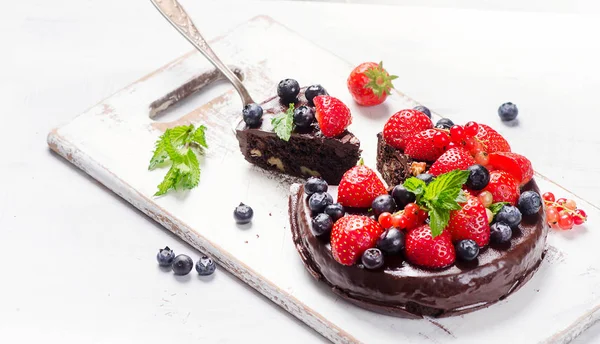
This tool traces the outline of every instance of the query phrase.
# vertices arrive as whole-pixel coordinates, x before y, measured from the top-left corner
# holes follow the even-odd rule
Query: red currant
[[[556,207],[551,206],[546,209],[546,220],[548,224],[553,225],[557,223],[559,218],[559,213]]]
[[[442,148],[446,146],[450,143],[450,140],[449,135],[442,131],[438,131],[434,134],[433,139],[433,145],[439,148]]]
[[[412,215],[417,215],[420,208],[416,203],[408,203],[405,207],[404,209],[405,215],[411,214]]]
[[[474,158],[478,165],[479,164],[485,166],[488,164],[489,160],[489,155],[485,152],[481,151],[481,152],[476,153]]]
[[[490,209],[486,208],[486,214],[488,219],[488,223],[491,224],[494,218],[493,212]]]
[[[560,214],[558,221],[558,225],[561,229],[565,230],[569,230],[572,229],[574,222],[573,216],[569,213],[563,210]]]
[[[547,192],[543,194],[542,197],[546,202],[553,202],[555,201],[555,197],[553,193],[549,192]]]
[[[405,212],[404,216],[407,222],[407,228],[409,228],[409,229],[417,226],[418,224],[418,216],[416,213],[410,212]]]
[[[457,144],[461,143],[465,138],[463,127],[459,125],[455,125],[450,128],[450,136],[452,141]]]
[[[379,224],[385,229],[392,227],[392,214],[388,212],[384,212],[380,214],[378,220]]]
[[[464,132],[466,137],[472,137],[476,136],[479,130],[479,125],[476,123],[472,121],[469,121],[464,127]]]
[[[428,217],[428,212],[422,209],[420,209],[417,216],[418,218],[418,223],[421,224],[425,222]]]
[[[402,214],[397,214],[392,216],[392,226],[396,228],[402,229],[406,229],[407,227],[407,222],[406,217]]]
[[[587,221],[587,215],[584,210],[580,209],[577,209],[573,217],[575,226],[576,225],[580,225]]]
[[[567,209],[574,210],[577,208],[576,203],[574,200],[570,199],[568,199],[565,203],[564,205]]]
[[[567,200],[564,198],[560,198],[556,200],[556,203],[562,206],[563,205],[565,204]]]
[[[479,199],[485,208],[489,207],[493,202],[493,195],[488,191],[482,191],[478,196]]]
[[[474,148],[475,144],[478,141],[473,137],[466,137],[464,141],[464,147],[469,151],[470,151]]]

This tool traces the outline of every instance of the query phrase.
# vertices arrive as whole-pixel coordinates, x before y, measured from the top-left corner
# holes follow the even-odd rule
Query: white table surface
[[[179,279],[158,269],[153,258],[158,248],[167,245],[196,259],[199,254],[46,148],[45,138],[50,129],[67,121],[124,86],[190,50],[190,46],[163,20],[148,1],[96,0],[27,1],[13,2],[7,10],[0,12],[0,90],[2,97],[3,132],[0,139],[5,154],[0,163],[0,243],[5,263],[0,276],[0,337],[16,342],[111,343],[197,342],[218,343],[257,341],[300,343],[324,341],[320,336],[226,272],[220,270],[210,279],[201,279],[194,273]],[[598,34],[600,28],[598,15],[522,12],[505,12],[291,2],[205,2],[183,1],[203,33],[210,39],[257,14],[267,14],[352,62],[383,59],[390,70],[401,76],[396,87],[442,114],[458,119],[476,118],[498,126],[494,111],[501,102],[512,100],[521,108],[520,125],[541,127],[529,146],[518,149],[532,158],[536,167],[592,203],[600,205],[600,164],[589,165],[582,158],[600,150],[600,138],[597,134],[600,84]],[[372,36],[365,28],[372,17],[390,23],[385,35]],[[422,18],[424,29],[393,21],[399,11]],[[595,325],[576,341],[581,342],[600,342],[600,325]],[[390,38],[395,31],[405,51],[400,51]],[[504,126],[501,131],[511,139],[512,129]]]

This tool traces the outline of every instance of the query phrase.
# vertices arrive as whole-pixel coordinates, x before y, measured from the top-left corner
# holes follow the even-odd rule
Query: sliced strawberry
[[[454,147],[449,149],[436,160],[432,165],[428,172],[436,176],[458,169],[461,170],[466,170],[470,166],[474,165],[475,161],[468,151],[462,148],[458,147]]]
[[[373,201],[377,196],[387,194],[386,188],[375,172],[367,166],[362,165],[358,165],[344,173],[338,187],[338,202],[346,207],[367,208],[371,207]]]
[[[419,111],[410,109],[405,109],[396,113],[389,118],[384,127],[383,136],[387,144],[388,144],[395,148],[404,150],[407,143],[407,139],[422,131],[433,127],[431,120],[423,113]]]
[[[315,105],[315,117],[324,136],[329,137],[334,137],[344,132],[347,127],[352,123],[352,119],[350,110],[343,102],[336,98],[328,95],[320,95],[313,98],[313,101]]]
[[[358,215],[347,215],[336,221],[331,232],[331,249],[333,257],[338,263],[349,266],[354,264],[360,258],[364,251],[375,246],[378,239],[383,229],[376,221],[369,217]]]
[[[408,138],[405,150],[404,152],[412,158],[417,160],[424,161],[434,161],[438,158],[444,153],[444,149],[436,146],[434,143],[434,136],[438,131],[434,129],[427,129],[409,138]]]
[[[454,242],[466,239],[470,239],[476,242],[479,247],[481,248],[487,245],[490,239],[490,228],[487,216],[486,209],[476,196],[475,197],[467,193],[467,203],[461,203],[462,209],[451,211],[449,223],[445,230],[449,232]]]
[[[533,170],[531,162],[526,157],[516,153],[508,152],[497,152],[489,155],[489,160],[488,164],[494,167],[494,168],[508,172],[514,176],[521,185],[528,183],[533,178]]]
[[[456,256],[449,231],[444,230],[441,234],[433,239],[429,225],[423,225],[408,232],[405,241],[405,256],[408,261],[414,264],[427,268],[437,269],[446,267],[454,263]]]
[[[499,170],[490,172],[490,179],[488,185],[481,191],[488,191],[492,194],[494,203],[501,202],[508,202],[515,205],[518,200],[520,193],[519,183],[510,173]]]
[[[487,125],[483,124],[478,124],[479,130],[476,137],[483,145],[484,149],[487,153],[502,152],[510,152],[511,150],[509,143],[495,130]]]

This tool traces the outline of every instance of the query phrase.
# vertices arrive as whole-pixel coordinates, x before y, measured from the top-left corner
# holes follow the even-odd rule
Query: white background
[[[220,342],[260,341],[298,343],[324,341],[321,337],[229,274],[219,270],[212,278],[201,279],[194,273],[180,279],[156,267],[154,255],[165,244],[196,259],[199,254],[47,149],[45,141],[48,130],[71,119],[102,99],[191,49],[147,1],[95,0],[27,1],[13,2],[0,11],[0,87],[3,158],[0,162],[0,242],[4,265],[0,275],[0,335],[4,340],[81,343]],[[542,147],[523,147],[533,161],[583,197],[600,205],[597,182],[598,164],[588,169],[581,157],[599,152],[600,139],[594,135],[599,107],[600,77],[598,70],[598,7],[590,1],[530,1],[460,1],[452,3],[430,0],[418,4],[432,7],[422,21],[447,19],[452,32],[452,18],[468,15],[474,22],[474,29],[496,39],[505,33],[517,42],[513,45],[486,48],[499,53],[498,65],[465,56],[465,65],[457,64],[450,34],[445,49],[452,57],[447,64],[427,56],[410,66],[400,60],[386,62],[403,76],[396,87],[445,115],[468,114],[483,116],[473,105],[500,104],[507,96],[528,110],[532,119],[550,122],[531,143],[539,144],[543,137],[542,155],[532,155]],[[393,42],[356,39],[345,32],[351,27],[378,30],[377,16],[384,16],[388,28],[419,32],[419,28],[407,28],[393,21],[393,11],[414,10],[405,8],[274,1],[233,3],[226,1],[202,3],[190,0],[184,2],[207,39],[213,37],[258,14],[266,14],[302,33],[305,29],[323,44],[328,34],[343,39],[330,42],[328,48],[358,63],[399,53]],[[505,90],[502,95],[477,93],[477,101],[458,96],[475,92],[482,87]],[[533,38],[562,47],[559,52],[532,49]],[[600,326],[595,326],[578,340],[582,342],[600,341]],[[436,6],[484,9],[483,12],[432,8]],[[522,112],[521,126],[539,124]],[[469,84],[458,84],[460,76],[469,74]],[[555,69],[542,68],[546,60],[554,61]],[[401,0],[396,3],[414,5],[417,1]],[[576,136],[585,146],[572,144]],[[510,14],[490,11],[510,9]],[[524,31],[522,40],[515,27]],[[563,152],[552,157],[549,152]],[[416,46],[427,43],[409,42]]]

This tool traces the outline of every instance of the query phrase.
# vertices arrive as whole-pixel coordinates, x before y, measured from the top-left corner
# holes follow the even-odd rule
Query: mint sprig
[[[466,182],[469,175],[469,171],[455,170],[439,176],[427,185],[421,180],[415,177],[408,178],[403,184],[406,189],[416,195],[416,203],[422,208],[429,212],[431,233],[433,237],[439,236],[448,224],[451,211],[461,209],[460,203],[466,202],[467,200],[462,187]]]
[[[488,208],[493,213],[494,217],[505,205],[509,205],[511,203],[507,202],[499,202],[491,204]]]
[[[289,107],[285,113],[282,113],[271,119],[271,123],[276,134],[279,138],[285,141],[289,141],[292,132],[294,128],[293,118],[295,107],[293,103],[289,103]]]
[[[169,190],[192,189],[198,185],[200,177],[200,168],[198,159],[196,154],[203,154],[204,148],[208,148],[205,135],[206,127],[202,125],[196,128],[192,125],[185,125],[168,129],[159,138],[155,144],[155,149],[151,158],[148,169],[153,170],[170,162],[171,165],[163,180],[158,186],[158,191],[153,195],[158,196],[166,194]]]

